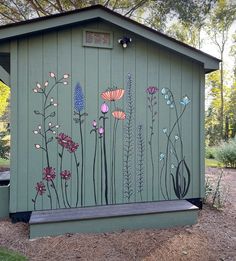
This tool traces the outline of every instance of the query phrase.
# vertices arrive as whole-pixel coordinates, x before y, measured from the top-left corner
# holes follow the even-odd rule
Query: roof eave
[[[77,23],[83,22],[100,18],[110,23],[114,24],[134,33],[150,40],[164,47],[191,58],[204,64],[204,68],[206,72],[214,71],[219,69],[219,64],[220,60],[216,58],[178,41],[152,29],[147,27],[121,15],[101,6],[95,6],[87,8],[81,9],[77,11],[73,11],[66,13],[54,15],[46,18],[33,19],[33,20],[26,22],[21,22],[16,24],[5,26],[0,27],[0,41],[34,33],[38,32],[71,25]],[[60,18],[63,16],[63,19]]]

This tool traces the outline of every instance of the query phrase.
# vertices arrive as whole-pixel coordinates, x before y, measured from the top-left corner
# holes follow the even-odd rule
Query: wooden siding
[[[162,129],[170,130],[176,118],[174,111],[170,109],[161,93],[161,88],[168,88],[174,93],[178,111],[182,108],[179,102],[183,96],[187,95],[191,100],[180,122],[184,147],[184,154],[191,173],[191,181],[189,191],[185,198],[197,198],[202,196],[202,177],[200,173],[203,169],[202,141],[200,142],[203,121],[200,113],[203,96],[203,80],[204,72],[203,65],[184,57],[168,51],[139,36],[113,26],[109,24],[95,22],[85,25],[36,35],[11,42],[12,132],[10,213],[33,210],[32,200],[35,196],[35,186],[42,178],[42,171],[46,164],[46,159],[43,151],[34,149],[34,145],[43,141],[33,132],[41,122],[34,111],[42,108],[42,96],[32,91],[38,81],[42,83],[49,79],[48,72],[53,71],[59,76],[65,73],[70,73],[69,84],[55,88],[51,96],[58,101],[57,116],[51,120],[60,125],[59,132],[64,132],[80,144],[79,127],[74,121],[73,104],[74,86],[80,81],[85,96],[86,110],[88,114],[83,125],[85,165],[84,206],[94,206],[92,171],[92,162],[94,150],[94,135],[89,133],[92,128],[91,122],[101,116],[100,107],[103,101],[100,96],[102,92],[113,85],[126,89],[128,72],[132,75],[135,114],[134,115],[132,137],[133,143],[131,167],[132,171],[131,181],[133,190],[129,202],[141,202],[140,196],[137,192],[137,175],[136,171],[138,162],[137,149],[137,126],[142,123],[145,148],[144,162],[145,162],[143,201],[164,200],[160,187],[164,185],[160,178],[162,164],[159,160],[159,154],[166,151],[166,138]],[[117,138],[116,167],[116,203],[126,203],[123,184],[124,152],[125,121],[120,121],[118,125]],[[157,114],[154,124],[153,149],[155,173],[154,180],[154,200],[152,196],[152,185],[151,162],[149,150],[150,121],[151,121],[147,100],[146,90],[147,86],[156,86],[160,89],[157,98]],[[86,28],[113,32],[114,42],[113,49],[83,47],[83,31]],[[73,179],[76,175],[73,154],[65,154],[63,169],[72,170],[72,178],[68,183],[68,194],[69,200],[74,206],[76,199],[76,183]],[[111,169],[112,146],[111,141],[112,137],[113,123],[108,120],[106,130],[108,169]],[[58,154],[62,149],[55,141],[50,144],[51,162],[58,176],[59,170],[59,159]],[[96,185],[98,204],[101,204],[100,161],[100,153],[98,150],[96,166]],[[46,192],[37,202],[37,209],[41,210],[50,208]],[[127,49],[123,49],[116,41],[124,35],[131,37],[132,42]],[[172,184],[171,176],[168,174],[167,181],[171,199],[176,199]],[[126,96],[118,102],[120,108],[126,109]],[[61,197],[59,176],[54,182]],[[53,195],[53,208],[59,207]],[[78,155],[81,160],[81,145],[78,149]],[[108,118],[112,117],[109,111]]]

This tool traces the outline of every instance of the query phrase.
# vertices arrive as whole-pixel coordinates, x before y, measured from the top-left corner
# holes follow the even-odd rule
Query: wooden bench
[[[154,202],[136,203],[113,205],[91,207],[79,208],[36,211],[32,212],[29,224],[30,224],[30,238],[51,235],[55,235],[80,232],[86,233],[91,232],[105,232],[126,229],[153,228],[159,228],[175,226],[190,225],[196,223],[198,208],[192,204],[185,200],[175,200],[171,201],[164,201]]]

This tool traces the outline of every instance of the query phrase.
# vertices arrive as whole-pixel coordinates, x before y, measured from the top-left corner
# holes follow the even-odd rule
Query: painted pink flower
[[[105,114],[109,111],[109,109],[108,105],[104,102],[101,106],[101,111],[104,115]]]
[[[46,193],[46,189],[44,184],[41,180],[41,182],[37,182],[36,187],[35,188],[37,192],[39,195],[43,195],[44,193],[45,191]]]
[[[49,167],[47,167],[43,169],[43,175],[44,175],[43,179],[47,181],[53,181],[55,178],[56,177],[55,168]]]
[[[97,123],[94,119],[92,122],[92,126],[95,128],[97,125]]]
[[[78,149],[79,145],[80,144],[73,142],[72,139],[69,143],[68,141],[68,147],[67,148],[68,152],[73,153]]]
[[[68,180],[71,178],[71,172],[69,170],[65,170],[60,173],[61,178],[67,181]]]
[[[58,144],[65,148],[68,148],[70,143],[71,142],[72,142],[71,136],[70,138],[68,135],[67,135],[63,133],[60,133],[56,138],[58,142]]]
[[[146,90],[147,93],[151,95],[154,95],[159,89],[157,87],[153,86],[149,86]]]
[[[102,135],[103,135],[104,131],[104,128],[102,127],[101,126],[98,130],[99,134]]]

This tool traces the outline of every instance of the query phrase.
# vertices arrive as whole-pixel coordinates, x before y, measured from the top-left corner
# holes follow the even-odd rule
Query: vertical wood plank
[[[193,140],[192,133],[192,102],[190,102],[186,107],[186,109],[181,120],[182,126],[182,130],[183,148],[183,153],[186,162],[190,171],[190,185],[186,198],[191,198],[192,196],[192,174],[193,176],[192,159],[193,155],[192,154],[192,138]],[[192,62],[186,59],[187,60],[184,59],[182,63],[182,97],[183,97],[187,96],[191,101],[193,100],[192,91],[193,86],[192,85]],[[184,175],[186,175],[186,172],[184,168]]]
[[[192,128],[192,158],[193,162],[192,183],[192,189],[193,193],[191,197],[196,198],[200,197],[199,192],[200,182],[200,178],[199,178],[201,174],[200,167],[200,136],[200,125],[198,129],[194,123],[200,123],[200,81],[199,68],[199,64],[194,63],[193,66],[193,88],[192,109],[192,121],[193,119]]]
[[[25,38],[21,40],[20,39],[18,49],[19,47],[18,60],[18,84],[17,88],[19,89],[18,96],[18,100],[19,104],[17,113],[20,118],[20,123],[17,128],[18,136],[17,140],[18,144],[18,151],[17,149],[18,157],[18,177],[17,184],[18,188],[17,195],[17,211],[23,211],[24,209],[28,209],[28,162],[27,164],[28,158],[28,97],[28,38]]]
[[[170,117],[169,108],[166,103],[165,95],[160,95],[160,99],[159,104],[160,104],[159,111],[160,109],[159,124],[159,142],[160,154],[164,155],[165,160],[160,161],[159,169],[160,173],[160,183],[161,191],[160,200],[168,199],[167,195],[167,193],[169,197],[169,193],[170,175],[169,170],[169,158],[166,166],[165,161],[169,156],[170,152],[170,149],[168,154],[167,151],[167,139],[166,135],[164,132],[165,128],[167,132],[167,135],[170,130]],[[160,66],[159,72],[160,74],[159,81],[160,91],[164,88],[170,88],[170,57],[169,53],[168,53],[162,49],[160,51]]]
[[[79,143],[78,135],[72,136],[72,121],[73,115],[72,100],[71,89],[72,91],[71,80],[70,78],[66,80],[69,83],[66,85],[62,84],[57,87],[58,105],[58,122],[61,126],[60,130],[67,135],[71,137],[74,142]],[[69,29],[58,31],[57,40],[58,48],[57,53],[58,73],[58,77],[63,77],[64,74],[71,74],[71,30]],[[72,183],[75,179],[75,173],[72,173],[72,177],[67,183],[68,186],[65,189],[65,180],[59,178],[58,182],[57,187],[61,201],[61,205],[64,207],[72,206],[71,189]],[[74,165],[74,155],[68,150],[64,150],[63,157],[62,171],[66,170],[71,172],[72,161]],[[62,150],[61,146],[58,146],[59,152],[63,151]],[[58,170],[60,165],[60,160],[58,157]],[[64,200],[62,199],[64,194]]]
[[[36,183],[42,181],[43,157],[43,151],[35,148],[34,144],[43,144],[42,137],[38,134],[34,134],[34,130],[38,131],[38,125],[42,126],[42,119],[41,115],[35,115],[34,110],[42,111],[42,94],[34,93],[32,89],[36,87],[37,82],[43,85],[42,78],[42,62],[43,58],[42,47],[42,36],[40,35],[30,38],[29,39],[29,71],[28,69],[29,76],[29,80],[28,93],[29,97],[28,118],[29,123],[28,124],[29,133],[28,140],[29,138],[28,151],[29,149],[28,168],[29,175],[28,186],[29,193],[28,200],[29,210],[33,210],[33,204],[32,199],[34,199],[36,194],[36,190],[35,189]],[[42,209],[42,201],[43,197],[38,196],[36,203],[36,209]],[[37,49],[37,52],[34,51]]]
[[[18,43],[15,39],[13,42],[12,40],[10,44],[11,54],[10,58],[11,72],[10,80],[11,92],[11,125],[11,160],[10,164],[11,174],[10,180],[11,184],[10,195],[10,212],[14,214],[17,210],[18,180],[18,118],[19,120],[18,113]]]
[[[203,198],[204,198],[205,194],[205,78],[204,69],[202,66],[199,71],[200,83],[200,87],[199,85],[200,91],[199,89],[200,93],[200,175],[200,187],[199,185],[200,191],[200,197]]]

